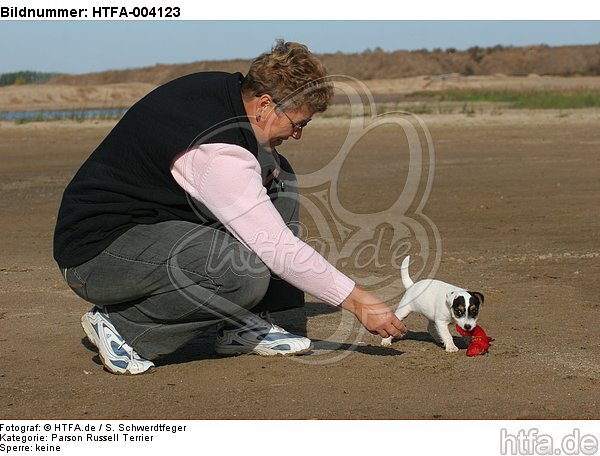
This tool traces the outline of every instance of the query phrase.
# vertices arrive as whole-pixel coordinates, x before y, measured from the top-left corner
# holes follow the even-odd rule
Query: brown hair
[[[305,105],[314,112],[322,112],[326,110],[333,94],[333,85],[327,76],[327,72],[320,60],[311,53],[305,45],[293,42],[286,42],[278,38],[270,53],[263,53],[252,62],[247,74],[242,81],[241,89],[244,97],[258,96],[269,94],[282,109],[297,109]]]

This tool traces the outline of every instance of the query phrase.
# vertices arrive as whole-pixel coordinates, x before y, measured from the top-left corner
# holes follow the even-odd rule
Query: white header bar
[[[598,3],[585,0],[530,2],[519,0],[507,0],[500,2],[483,2],[479,0],[436,0],[425,2],[393,2],[386,0],[327,2],[320,0],[306,0],[289,2],[280,0],[229,0],[225,2],[203,2],[192,0],[9,0],[0,2],[0,20],[589,20],[600,19],[600,7]]]

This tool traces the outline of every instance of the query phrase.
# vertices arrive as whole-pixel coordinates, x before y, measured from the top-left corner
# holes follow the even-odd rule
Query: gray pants
[[[184,221],[168,221],[149,225],[137,225],[123,234],[98,256],[79,266],[68,268],[64,273],[68,284],[81,298],[103,308],[110,316],[112,323],[128,343],[144,358],[153,359],[173,352],[219,322],[238,318],[249,312],[274,311],[304,306],[304,293],[271,274],[259,258],[218,225],[202,225]],[[271,200],[287,224],[297,235],[298,223],[298,197],[295,177],[291,170],[269,186]]]

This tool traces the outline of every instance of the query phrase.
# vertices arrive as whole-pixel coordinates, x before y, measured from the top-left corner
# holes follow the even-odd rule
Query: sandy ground
[[[316,302],[280,318],[288,329],[306,333],[316,342],[314,354],[297,358],[219,357],[210,350],[214,334],[209,334],[161,362],[155,373],[132,378],[106,374],[83,335],[78,318],[89,308],[63,282],[51,256],[52,231],[62,190],[83,160],[113,125],[106,122],[13,124],[0,122],[0,225],[3,235],[0,269],[0,417],[5,418],[455,418],[599,418],[600,357],[598,311],[600,260],[600,140],[598,111],[520,112],[499,115],[453,115],[424,117],[435,147],[435,177],[422,211],[438,229],[441,248],[436,247],[430,230],[429,254],[441,253],[441,263],[423,269],[423,275],[434,270],[436,277],[486,294],[480,323],[496,340],[487,357],[467,358],[464,350],[448,355],[427,336],[425,320],[415,315],[408,316],[409,338],[383,349],[374,335],[362,334],[346,313]],[[402,231],[402,214],[385,212],[398,199],[408,173],[405,141],[397,128],[388,125],[361,137],[337,174],[341,202],[348,211],[341,219],[347,225],[360,222],[362,213]],[[349,132],[348,120],[324,119],[310,124],[302,141],[281,149],[307,181],[333,158]],[[362,282],[374,277],[393,277],[397,272],[385,261],[381,264],[345,265],[345,271]],[[334,240],[324,227],[330,219],[307,216],[307,234],[333,246]],[[393,286],[382,297],[391,298]],[[307,198],[314,189],[304,189]]]

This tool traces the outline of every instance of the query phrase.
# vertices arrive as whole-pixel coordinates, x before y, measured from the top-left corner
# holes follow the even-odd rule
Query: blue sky
[[[251,58],[270,48],[276,37],[305,43],[316,53],[361,52],[368,48],[380,47],[386,50],[454,47],[458,49],[465,49],[474,45],[493,46],[497,44],[518,46],[543,43],[554,46],[573,44],[600,44],[600,21],[281,21],[62,21],[0,21],[0,43],[12,43],[0,46],[0,73],[24,70],[76,73],[150,66],[160,63],[184,63],[208,59]]]

